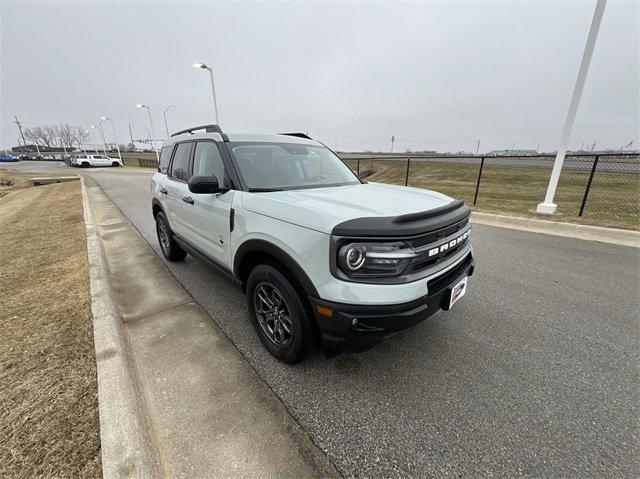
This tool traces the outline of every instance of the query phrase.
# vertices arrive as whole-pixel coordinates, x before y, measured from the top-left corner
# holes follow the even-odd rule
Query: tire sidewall
[[[250,315],[254,328],[264,346],[274,357],[288,364],[295,364],[303,358],[309,346],[308,339],[310,332],[305,330],[306,322],[301,315],[306,315],[304,307],[296,291],[282,273],[272,266],[265,264],[254,268],[247,281],[247,302]],[[289,313],[291,317],[293,335],[292,340],[287,346],[278,346],[268,338],[260,325],[255,311],[254,296],[255,290],[260,283],[269,283],[276,287],[284,297],[289,308]]]
[[[156,216],[156,232],[161,251],[163,255],[167,260],[175,262],[183,260],[186,256],[187,253],[176,243],[173,237],[173,232],[163,211],[159,211]],[[161,220],[165,224],[168,236],[168,247],[166,251],[163,247],[160,237],[160,224]]]

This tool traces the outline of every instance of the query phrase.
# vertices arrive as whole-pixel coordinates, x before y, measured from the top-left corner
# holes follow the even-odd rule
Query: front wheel
[[[114,161],[113,163],[112,161],[112,167],[118,167],[120,166],[119,162]]]
[[[283,274],[276,268],[268,264],[264,264],[254,267],[247,281],[247,298],[248,308],[256,331],[265,348],[276,358],[288,364],[295,364],[302,360],[313,345],[313,328],[303,301],[300,295]]]
[[[156,214],[156,228],[158,239],[163,255],[170,261],[175,262],[183,260],[188,253],[180,247],[175,241],[173,237],[173,234],[165,217],[163,211]]]

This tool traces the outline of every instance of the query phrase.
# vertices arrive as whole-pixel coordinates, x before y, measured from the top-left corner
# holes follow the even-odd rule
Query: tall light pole
[[[82,148],[82,142],[80,136],[81,135],[78,135],[77,140],[78,142],[78,146],[81,151],[86,154],[86,152],[84,148]],[[85,130],[83,131],[87,134],[90,134],[89,130]]]
[[[148,113],[151,128],[153,139],[151,139],[151,144],[156,153],[157,160],[159,163],[159,154],[157,148],[154,143],[155,137],[155,132],[153,124],[149,106],[142,104],[137,104],[136,106],[137,108],[146,109]]]
[[[104,152],[105,156],[109,156],[107,154],[107,146],[103,130],[100,123],[99,123],[97,128],[100,132],[103,142],[104,148]],[[91,128],[95,129],[96,127],[95,125],[91,125]]]
[[[117,139],[116,134],[116,133],[112,119],[109,117],[103,116],[100,121],[104,120],[108,120],[111,124],[113,135],[117,150],[120,162],[122,162],[122,158]]]
[[[166,114],[172,107],[175,107],[175,105],[169,105],[163,112],[165,126],[167,137],[168,138],[170,137],[169,133]]]
[[[538,204],[536,211],[541,214],[554,214],[557,210],[557,206],[554,202],[554,199],[568,144],[588,71],[598,33],[606,4],[606,0],[597,0],[591,24],[581,62],[571,100],[569,110],[565,122],[549,183],[544,202]]]
[[[211,83],[212,91],[214,106],[214,111],[216,124],[219,125],[218,112],[216,96],[215,91],[214,78],[212,68],[204,64],[199,62],[195,62],[192,66],[194,68],[203,69],[209,71]]]

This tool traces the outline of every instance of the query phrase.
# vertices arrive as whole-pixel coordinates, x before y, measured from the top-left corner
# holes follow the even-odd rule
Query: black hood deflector
[[[399,237],[419,235],[435,231],[467,219],[471,213],[470,208],[462,200],[456,200],[441,207],[426,211],[390,217],[365,217],[348,220],[337,225],[332,229],[332,234],[338,236],[367,237]]]

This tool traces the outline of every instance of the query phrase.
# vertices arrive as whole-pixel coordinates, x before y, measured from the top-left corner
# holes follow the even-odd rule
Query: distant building
[[[524,150],[520,149],[513,150],[511,149],[506,149],[504,150],[493,150],[488,154],[496,156],[529,156],[536,155],[539,153],[535,150],[529,149]]]

